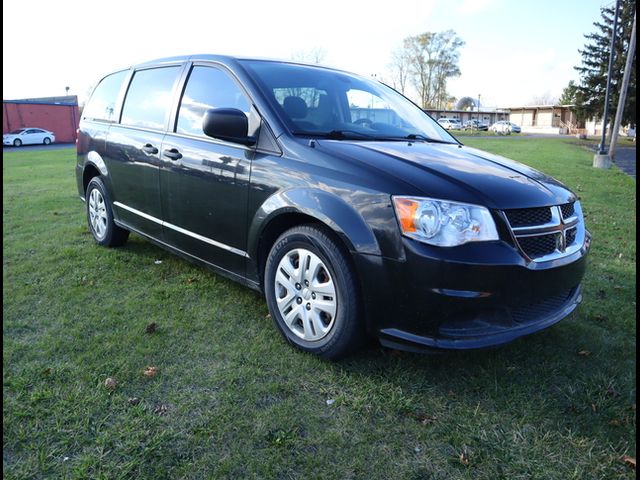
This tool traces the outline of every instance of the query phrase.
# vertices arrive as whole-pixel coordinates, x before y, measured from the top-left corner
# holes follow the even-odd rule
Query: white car
[[[495,123],[489,127],[489,131],[491,131],[500,134],[521,133],[521,127],[514,123],[508,121],[499,121]]]
[[[3,134],[3,145],[11,145],[17,147],[30,144],[41,144],[48,145],[55,142],[55,136],[53,132],[38,128],[23,128],[7,133],[9,134]]]
[[[437,120],[440,125],[444,128],[448,130],[460,130],[462,129],[462,125],[460,121],[458,119],[446,118],[442,117]]]

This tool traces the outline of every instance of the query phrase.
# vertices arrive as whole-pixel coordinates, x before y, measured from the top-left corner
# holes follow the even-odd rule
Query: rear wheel
[[[366,336],[361,324],[359,292],[354,271],[347,253],[330,232],[314,225],[303,225],[291,229],[281,235],[272,248],[268,258],[265,273],[265,295],[272,318],[286,340],[298,348],[328,359],[335,359],[345,355],[359,346]]]
[[[93,177],[87,186],[86,195],[87,218],[90,230],[96,242],[103,246],[114,247],[123,245],[127,240],[129,235],[129,231],[117,226],[113,220],[113,213],[111,203],[104,185],[100,177]]]
[[[51,139],[49,137],[45,137],[43,141],[44,145],[48,145],[51,144]]]

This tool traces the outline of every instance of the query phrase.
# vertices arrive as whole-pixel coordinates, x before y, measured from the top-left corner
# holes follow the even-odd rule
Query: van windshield
[[[240,63],[247,69],[274,108],[279,112],[286,125],[294,135],[356,140],[402,140],[431,141],[439,143],[458,143],[446,130],[414,104],[388,86],[376,81],[343,72],[321,67],[257,60],[244,60]]]

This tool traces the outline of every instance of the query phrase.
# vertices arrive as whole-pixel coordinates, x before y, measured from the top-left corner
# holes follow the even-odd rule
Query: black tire
[[[96,176],[91,179],[87,187],[85,195],[86,202],[86,212],[89,228],[95,240],[99,245],[107,247],[116,247],[125,244],[129,235],[129,231],[118,226],[114,222],[111,201],[101,178]],[[102,200],[99,210],[102,212],[102,217],[99,219],[100,225],[93,223],[91,209],[94,202],[94,198],[98,198]]]
[[[15,139],[13,143],[14,147],[21,147],[22,145],[22,141],[19,139]]]
[[[43,141],[44,146],[45,145],[47,145],[51,144],[51,138],[47,137],[45,137]]]
[[[271,315],[278,329],[287,341],[298,348],[326,359],[337,359],[357,349],[367,339],[361,316],[360,297],[357,279],[348,252],[330,230],[318,225],[301,225],[288,230],[278,238],[271,249],[266,264],[264,282],[266,300]],[[335,288],[336,296],[336,311],[329,329],[325,336],[317,340],[309,341],[299,337],[285,322],[277,304],[275,279],[279,266],[284,257],[297,249],[304,249],[316,255],[326,267]],[[302,300],[303,304],[308,300]]]

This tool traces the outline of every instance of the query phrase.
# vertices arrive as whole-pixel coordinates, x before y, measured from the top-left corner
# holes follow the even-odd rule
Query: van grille
[[[580,248],[579,242],[584,236],[584,225],[578,201],[556,206],[520,209],[503,210],[520,250],[526,258],[535,261],[545,261],[571,254]]]
[[[567,219],[575,215],[575,208],[574,203],[569,203],[560,206],[561,211],[564,219]]]
[[[554,253],[557,246],[558,236],[561,234],[554,233],[554,234],[526,237],[522,237],[518,238],[518,242],[522,250],[526,253],[528,257],[533,259],[542,257]]]
[[[548,206],[543,208],[522,209],[506,210],[505,212],[511,226],[514,227],[521,227],[544,224],[550,222],[552,217],[550,208]]]

